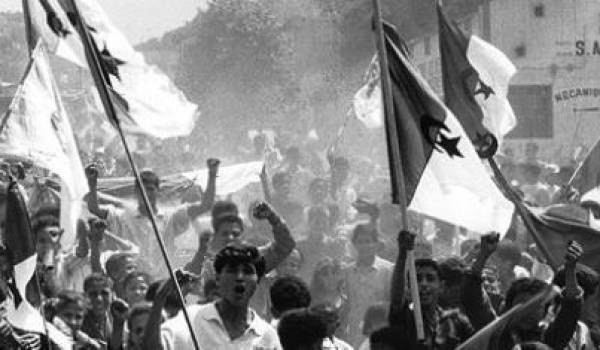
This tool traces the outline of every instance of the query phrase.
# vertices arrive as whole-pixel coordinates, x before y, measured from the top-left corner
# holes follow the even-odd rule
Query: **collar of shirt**
[[[135,212],[134,218],[149,218],[140,212],[138,207],[138,209]],[[164,213],[158,209],[157,208],[157,212],[154,213],[155,217],[159,219],[163,219],[164,217]]]
[[[268,324],[259,317],[253,310],[249,308],[248,311],[248,319],[249,323],[248,328],[245,333],[251,331],[256,335],[260,337],[265,334],[268,330]],[[206,321],[218,323],[221,328],[225,329],[224,324],[220,315],[219,314],[215,303],[212,303],[210,307],[206,311],[206,313],[202,316]]]

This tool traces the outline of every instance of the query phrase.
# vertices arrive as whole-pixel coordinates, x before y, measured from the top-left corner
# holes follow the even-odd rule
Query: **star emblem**
[[[460,137],[451,138],[447,136],[441,131],[450,132],[450,129],[441,121],[428,114],[424,114],[420,120],[421,131],[426,142],[430,144],[437,152],[444,152],[452,158],[455,156],[463,157],[462,153],[458,149],[458,142],[460,141]]]
[[[495,94],[494,90],[488,85],[486,85],[480,78],[479,80],[479,89],[478,89],[474,92],[474,96],[477,96],[478,94],[482,94],[484,95],[484,99],[487,100],[488,99],[490,95]]]
[[[121,81],[121,77],[118,68],[118,66],[122,65],[126,62],[112,56],[106,47],[100,52],[100,58],[102,61],[103,66],[106,70],[108,74],[112,75]]]

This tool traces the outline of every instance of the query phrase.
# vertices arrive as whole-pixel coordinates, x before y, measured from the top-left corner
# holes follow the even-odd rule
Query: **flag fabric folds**
[[[43,46],[37,46],[33,53],[25,74],[9,108],[4,115],[0,127],[0,156],[22,158],[51,171],[61,178],[71,198],[82,198],[88,191],[87,182],[70,124],[53,81],[46,53]]]
[[[576,170],[568,184],[578,190],[582,195],[592,190],[600,185],[600,140],[598,140],[586,157]]]
[[[500,192],[488,174],[463,128],[455,116],[438,98],[425,80],[409,61],[397,34],[390,26],[385,26],[386,45],[392,89],[394,113],[401,155],[403,178],[406,190],[406,201],[413,210],[477,232],[497,231],[504,234],[509,226],[512,218],[513,206]]]
[[[135,50],[120,31],[114,26],[99,4],[93,0],[77,0],[76,5],[89,28],[95,47],[95,52],[106,75],[108,84],[111,89],[111,99],[117,110],[119,119],[125,131],[136,134],[145,134],[159,138],[186,136],[193,130],[198,114],[196,105],[188,101],[184,95],[163,72],[154,66],[147,64],[142,54]],[[72,8],[66,5],[62,7],[56,4],[56,0],[44,0],[50,2],[56,20],[65,30],[61,32],[55,28],[50,29],[46,23],[45,13],[39,4],[30,4],[31,27],[37,30],[53,53],[84,68],[88,68],[84,47],[73,25],[69,22],[67,14],[72,15]]]
[[[439,1],[437,7],[439,23],[439,40],[445,103],[458,119],[462,125],[466,133],[484,158],[494,154],[505,135],[516,126],[516,118],[507,97],[509,82],[511,78],[516,72],[516,68],[508,58],[497,48],[474,35],[467,36],[456,24],[449,21],[444,14]],[[492,134],[495,140],[485,136]]]
[[[496,350],[507,349],[508,344],[502,344],[501,339],[502,335],[509,330],[511,326],[516,324],[530,313],[551,301],[559,293],[553,288],[549,286],[530,299],[525,303],[518,304],[513,307],[495,320],[487,325],[459,346],[456,350],[481,350],[479,349]]]

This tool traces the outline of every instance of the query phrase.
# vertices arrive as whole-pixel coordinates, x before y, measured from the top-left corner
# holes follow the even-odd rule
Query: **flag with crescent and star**
[[[457,117],[482,158],[487,158],[495,154],[502,141],[503,137],[516,126],[516,118],[507,97],[509,81],[516,72],[516,68],[508,58],[497,48],[474,35],[467,36],[456,23],[449,21],[438,1],[437,6],[439,25],[439,38],[444,96],[446,105]]]
[[[410,209],[468,229],[477,232],[495,231],[505,233],[511,222],[514,207],[502,194],[492,180],[461,124],[449,109],[441,101],[411,62],[399,36],[391,26],[384,25],[390,78],[391,82],[394,117],[398,136],[406,200]],[[391,164],[396,167],[400,162],[392,160]],[[399,177],[391,181],[402,181]]]
[[[100,4],[94,0],[76,0],[76,4],[81,14],[81,19],[90,33],[94,56],[98,58],[101,73],[108,86],[111,99],[123,128],[128,134],[144,134],[163,139],[189,135],[199,114],[197,105],[190,102],[166,75],[155,66],[148,64],[142,54],[135,50],[123,34],[114,26]],[[57,0],[23,0],[28,41],[34,44],[37,36],[42,39],[49,52],[85,69],[89,69],[83,44],[74,25],[79,19],[67,1]]]

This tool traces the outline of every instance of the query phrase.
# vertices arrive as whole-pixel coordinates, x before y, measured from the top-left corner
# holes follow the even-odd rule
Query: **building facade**
[[[585,154],[600,137],[600,1],[594,0],[495,0],[483,2],[478,11],[463,18],[455,19],[466,32],[477,35],[490,42],[504,52],[519,70],[510,82],[509,99],[517,117],[518,125],[508,136],[503,148],[510,148],[517,157],[522,157],[526,143],[533,142],[540,146],[540,156],[555,163],[567,164],[578,154]],[[437,31],[412,41],[411,46],[415,62],[437,92],[442,94],[441,69]]]

